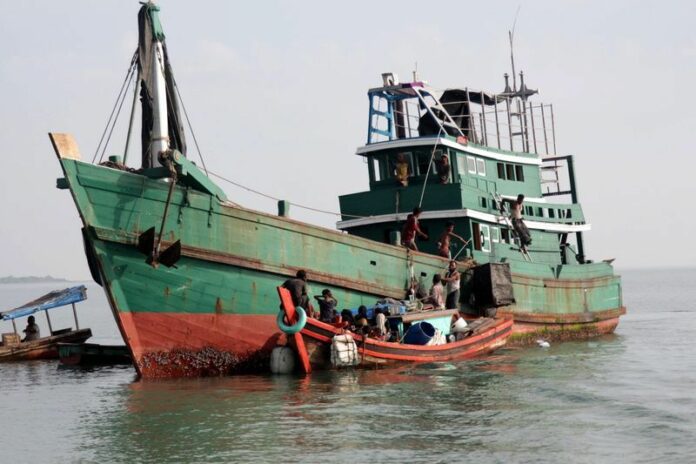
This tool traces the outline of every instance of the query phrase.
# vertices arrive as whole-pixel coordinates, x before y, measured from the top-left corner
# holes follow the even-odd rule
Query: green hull
[[[65,177],[85,226],[86,249],[92,272],[105,288],[116,319],[140,373],[145,376],[196,375],[258,368],[264,364],[279,335],[274,319],[279,307],[275,288],[299,269],[307,269],[312,295],[329,287],[343,308],[369,304],[382,297],[403,298],[411,270],[426,283],[446,267],[447,260],[429,254],[408,252],[402,248],[242,208],[200,191],[176,186],[164,231],[165,245],[181,239],[183,255],[176,268],[151,267],[136,247],[138,235],[152,227],[160,227],[169,184],[146,176],[61,158]],[[558,323],[597,323],[596,315],[621,309],[620,281],[607,262],[578,266],[552,266],[541,263],[511,262],[516,303],[509,311],[524,316],[542,317],[539,329]]]

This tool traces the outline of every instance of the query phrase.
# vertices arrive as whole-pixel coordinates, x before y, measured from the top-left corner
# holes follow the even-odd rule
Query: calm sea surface
[[[57,362],[0,363],[0,462],[14,463],[75,462],[389,462],[421,463],[487,462],[612,463],[619,462],[696,463],[696,270],[624,271],[624,299],[629,309],[615,335],[593,340],[553,345],[549,348],[504,349],[494,356],[473,362],[414,366],[397,370],[317,373],[308,378],[263,376],[150,382],[137,381],[132,368],[103,368],[89,371],[59,368]],[[89,300],[77,306],[81,324],[92,328],[95,341],[105,343],[121,342],[101,289],[89,283]],[[0,308],[9,309],[62,285],[0,285]],[[52,320],[55,329],[71,325],[71,310],[54,310]],[[0,322],[0,331],[11,331],[11,325]],[[45,317],[36,318],[46,332]]]

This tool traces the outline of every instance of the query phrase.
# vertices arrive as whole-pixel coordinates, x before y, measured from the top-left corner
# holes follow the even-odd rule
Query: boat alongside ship
[[[556,155],[553,112],[546,105],[532,104],[524,82],[497,94],[461,89],[438,92],[418,80],[400,84],[394,75],[384,74],[382,86],[368,91],[370,112],[367,143],[356,152],[367,161],[370,190],[340,197],[342,219],[334,231],[288,218],[286,204],[280,203],[278,216],[251,210],[229,201],[223,190],[188,158],[175,81],[169,63],[157,5],[146,3],[139,12],[140,40],[132,70],[143,104],[142,169],[129,169],[120,156],[98,165],[82,161],[76,141],[68,134],[49,134],[64,173],[57,186],[70,191],[82,221],[86,255],[94,280],[103,286],[116,321],[140,375],[147,378],[210,375],[267,370],[271,350],[279,342],[277,285],[303,268],[313,285],[331,290],[343,307],[354,308],[385,298],[402,299],[414,282],[423,285],[446,268],[449,259],[438,256],[435,239],[419,242],[420,252],[401,247],[400,231],[408,213],[416,206],[422,207],[421,226],[435,237],[449,220],[469,243],[452,249],[462,273],[461,310],[472,314],[497,313],[497,319],[513,321],[510,343],[522,343],[543,336],[549,339],[577,338],[612,332],[624,311],[620,280],[609,262],[587,260],[582,235],[590,229],[580,207],[572,157]],[[525,217],[534,243],[525,253],[508,220],[504,205],[521,193],[526,195]],[[491,298],[496,282],[487,263],[504,268],[515,299],[500,306]],[[409,176],[405,183],[394,178],[396,160],[407,160]],[[444,156],[451,166],[447,176],[436,174],[436,162]],[[569,202],[550,203],[555,198],[569,198]],[[312,321],[311,328],[327,329]]]
[[[14,332],[2,333],[2,342],[0,346],[0,362],[39,359],[58,359],[58,344],[63,343],[82,343],[91,337],[93,332],[88,328],[80,328],[75,303],[87,299],[85,286],[77,286],[51,292],[21,306],[8,311],[0,312],[0,320],[12,322]],[[21,338],[16,325],[16,320],[27,317],[31,319],[32,315],[42,311],[45,313],[50,335],[42,337],[29,337]],[[48,313],[53,309],[69,305],[72,307],[75,325],[75,329],[71,327],[54,330]]]
[[[343,323],[332,324],[306,317],[304,309],[296,307],[288,290],[279,286],[278,291],[284,318],[278,320],[280,329],[290,337],[289,344],[300,359],[301,370],[308,374],[314,369],[331,369],[343,367],[376,368],[408,363],[459,361],[484,355],[504,346],[511,333],[513,322],[511,318],[495,318],[481,317],[468,324],[458,316],[456,309],[447,310],[431,308],[387,316],[390,326],[397,326],[396,339],[392,341],[375,337],[369,330],[350,329]],[[460,329],[454,329],[452,322],[453,316],[464,323]],[[271,361],[271,372],[283,371]],[[292,321],[294,325],[288,326],[282,321]],[[282,350],[286,347],[277,347],[276,350]]]

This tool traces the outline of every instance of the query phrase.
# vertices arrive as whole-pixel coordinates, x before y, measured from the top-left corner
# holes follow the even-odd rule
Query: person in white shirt
[[[447,293],[445,305],[447,309],[459,309],[458,302],[459,302],[460,286],[460,274],[457,269],[457,264],[455,260],[451,260],[449,264],[448,270],[442,280],[447,283],[446,287]]]

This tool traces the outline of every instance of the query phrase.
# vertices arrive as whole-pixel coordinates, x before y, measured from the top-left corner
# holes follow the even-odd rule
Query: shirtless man
[[[451,239],[453,237],[461,241],[464,247],[469,242],[466,241],[460,236],[454,233],[454,223],[450,221],[447,221],[445,229],[441,235],[438,242],[438,254],[443,257],[451,259],[451,253],[450,249]]]
[[[519,194],[516,201],[512,202],[511,209],[511,221],[514,229],[520,240],[520,247],[523,251],[527,251],[527,246],[532,243],[531,237],[527,228],[523,221],[522,214],[524,210],[523,206],[524,196],[523,194]]]
[[[418,251],[415,241],[417,234],[427,240],[427,235],[421,231],[418,223],[418,219],[422,211],[420,207],[414,207],[412,214],[408,215],[406,224],[404,226],[402,232],[402,244],[411,250]]]

